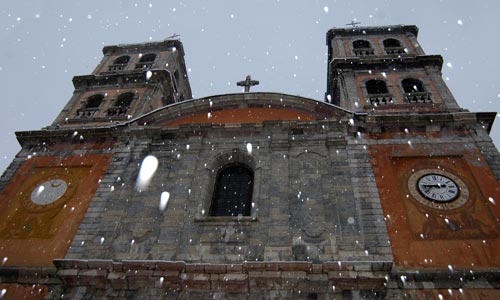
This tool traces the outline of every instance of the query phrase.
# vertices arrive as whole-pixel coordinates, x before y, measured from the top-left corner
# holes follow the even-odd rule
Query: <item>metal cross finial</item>
[[[247,75],[245,80],[237,82],[237,86],[243,86],[245,87],[244,92],[249,92],[251,86],[258,85],[259,83],[260,82],[256,80],[252,80],[250,75]]]
[[[358,27],[356,25],[361,24],[361,22],[355,22],[353,19],[350,23],[344,24],[347,25],[351,26],[354,28]]]
[[[175,33],[174,34],[166,38],[166,40],[171,39],[176,39],[181,36]]]

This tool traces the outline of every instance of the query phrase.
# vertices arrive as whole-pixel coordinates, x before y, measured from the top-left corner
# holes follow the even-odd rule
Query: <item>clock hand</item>
[[[50,184],[52,185],[50,186],[54,187],[58,187],[62,184],[60,183],[54,182]]]
[[[441,188],[447,186],[442,184],[437,183],[439,184],[424,184],[421,186],[426,187],[432,187],[430,188],[434,187]]]

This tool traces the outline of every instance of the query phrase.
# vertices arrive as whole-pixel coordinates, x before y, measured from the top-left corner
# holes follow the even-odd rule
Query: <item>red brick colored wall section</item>
[[[183,124],[211,123],[218,124],[247,123],[261,123],[265,121],[278,120],[284,120],[307,121],[316,119],[314,116],[291,110],[287,110],[274,108],[242,108],[240,109],[227,109],[211,112],[210,115],[207,113],[199,114],[192,116],[179,119],[165,124],[167,126],[177,126]]]
[[[471,300],[487,300],[500,299],[500,290],[496,289],[445,289],[427,290],[421,289],[423,290],[405,290],[405,300],[426,300],[431,299],[454,300],[460,300],[464,299]]]
[[[492,172],[479,152],[473,149],[457,152],[453,155],[430,155],[433,146],[383,145],[374,145],[369,148],[389,234],[396,267],[429,268],[479,269],[500,267],[500,228],[498,220],[500,216],[500,208],[497,202],[500,198],[500,188]],[[428,207],[417,201],[409,190],[408,180],[413,173],[427,169],[439,169],[454,174],[468,186],[469,200],[462,206],[445,210]]]
[[[0,297],[0,299],[9,300],[16,300],[20,299],[29,300],[40,300],[45,299],[45,294],[46,296],[48,290],[47,286],[43,285],[39,285],[37,284],[25,286],[17,284],[0,284],[0,295],[4,295]]]
[[[52,266],[52,260],[56,258],[63,258],[87,210],[89,204],[98,186],[98,181],[104,174],[111,159],[111,155],[83,155],[85,156],[55,157],[35,157],[28,160],[23,164],[6,188],[0,195],[0,259],[3,266]],[[64,192],[56,201],[46,205],[37,205],[32,202],[32,196],[39,188],[41,184],[54,179],[63,179],[67,184],[67,188]]]

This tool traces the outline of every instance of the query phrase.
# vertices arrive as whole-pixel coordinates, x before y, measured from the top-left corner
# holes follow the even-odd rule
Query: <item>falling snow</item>
[[[163,211],[166,209],[170,196],[170,193],[165,191],[161,193],[159,208],[162,212]]]
[[[247,152],[250,154],[252,154],[252,148],[253,148],[251,143],[247,143],[246,146]]]
[[[154,175],[158,167],[158,159],[154,156],[150,155],[145,157],[141,164],[141,165],[137,179],[136,185],[139,190],[143,189],[147,186]]]

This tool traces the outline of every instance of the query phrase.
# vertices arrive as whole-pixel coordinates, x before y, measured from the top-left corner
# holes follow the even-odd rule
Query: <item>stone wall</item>
[[[345,138],[348,126],[331,122],[316,124],[310,122],[266,122],[262,125],[235,126],[183,126],[171,129],[151,129],[133,128],[122,131],[119,145],[114,150],[114,158],[98,190],[66,257],[72,259],[98,258],[103,259],[132,259],[179,260],[194,262],[240,263],[244,261],[328,261],[335,260],[388,261],[392,259],[377,194],[366,147],[355,138]],[[229,162],[245,163],[254,169],[255,179],[251,217],[210,217],[209,213],[214,181],[218,168]],[[147,188],[139,192],[135,185],[140,164],[146,155],[153,155],[159,160],[159,167]],[[165,212],[159,209],[160,194],[169,191],[170,197]],[[247,142],[253,146],[251,154],[246,151]]]

